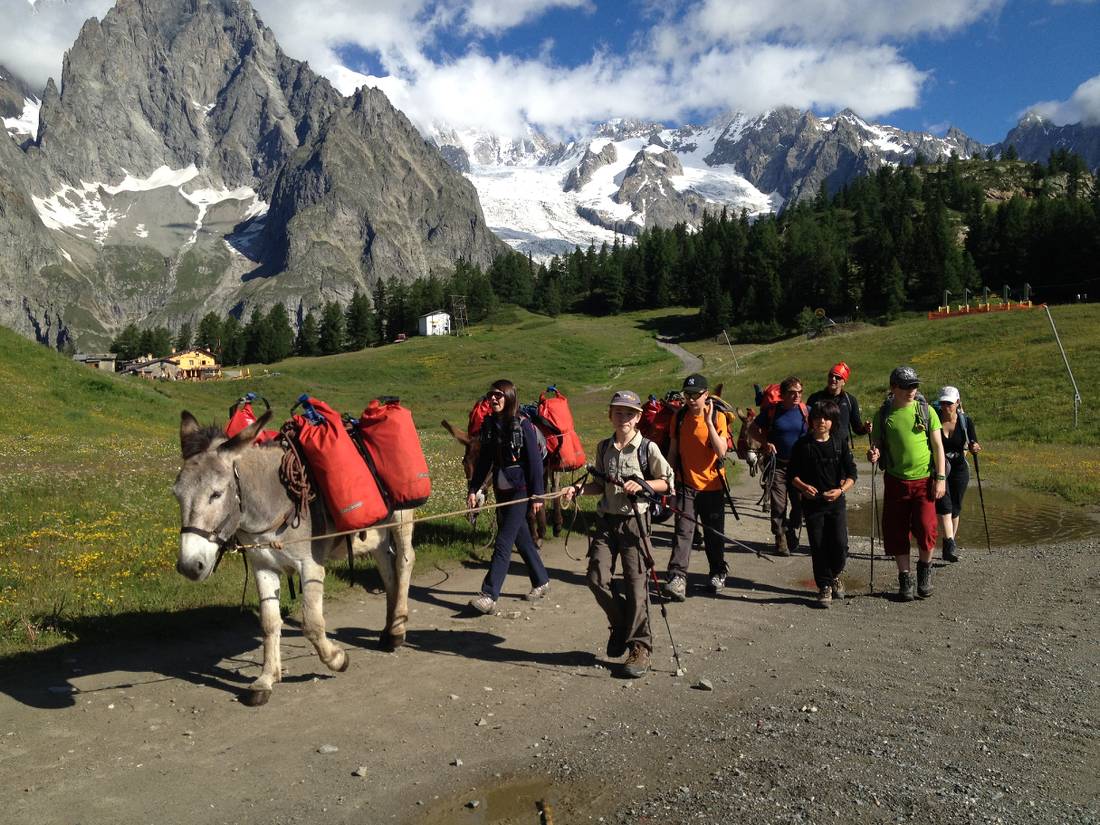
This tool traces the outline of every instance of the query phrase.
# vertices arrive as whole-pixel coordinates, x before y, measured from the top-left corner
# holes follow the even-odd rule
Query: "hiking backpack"
[[[303,407],[303,413],[292,417],[293,426],[312,479],[320,490],[338,531],[360,530],[369,527],[390,515],[390,508],[372,471],[348,431],[339,413],[323,402],[303,394],[297,403]]]
[[[402,405],[397,397],[383,397],[370,403],[355,424],[353,431],[368,456],[392,508],[397,509],[410,509],[424,505],[432,492],[429,470],[411,412]]]
[[[574,428],[573,417],[566,397],[555,386],[551,386],[539,396],[538,415],[550,423],[557,430],[556,434],[545,433],[550,460],[551,469],[569,471],[579,469],[585,465],[586,458],[581,441]]]

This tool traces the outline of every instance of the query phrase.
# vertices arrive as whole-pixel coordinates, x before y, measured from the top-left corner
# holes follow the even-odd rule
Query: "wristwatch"
[[[936,481],[942,481],[946,480],[946,476],[944,474],[940,474],[936,473],[934,477]]]

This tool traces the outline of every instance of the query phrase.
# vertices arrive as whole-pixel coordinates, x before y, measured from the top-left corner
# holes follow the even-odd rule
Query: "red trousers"
[[[934,549],[937,539],[937,525],[934,496],[932,492],[930,478],[909,481],[898,479],[887,473],[883,475],[885,480],[884,506],[882,520],[882,533],[885,551],[889,555],[908,555],[910,551],[910,535],[916,540],[919,550],[929,552]]]

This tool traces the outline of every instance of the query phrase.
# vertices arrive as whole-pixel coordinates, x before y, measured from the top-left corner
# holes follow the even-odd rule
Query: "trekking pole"
[[[668,616],[667,606],[668,598],[662,595],[656,573],[654,560],[649,541],[649,536],[636,505],[637,496],[628,494],[640,536],[644,562],[649,573],[650,579],[660,598],[659,604],[662,616],[669,636],[678,675],[684,672],[678,653]],[[635,479],[651,497],[657,495],[644,480]],[[647,605],[649,597],[647,587]]]
[[[874,570],[875,548],[875,540],[877,529],[877,506],[875,477],[877,469],[877,463],[872,463],[871,486],[872,521],[871,528],[870,553],[870,594],[874,594]]]
[[[972,453],[977,481],[985,531],[987,542],[987,550],[991,555],[992,551],[988,523],[986,515],[986,509],[984,503],[984,496],[983,492],[979,465],[979,461],[977,453]]]
[[[736,521],[740,521],[740,517],[734,501],[733,501],[728,482],[724,473],[720,471],[719,475],[722,481],[724,495],[726,502],[729,506]]]

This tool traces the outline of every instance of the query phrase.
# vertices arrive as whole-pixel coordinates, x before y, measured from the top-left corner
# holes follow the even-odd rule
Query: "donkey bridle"
[[[237,543],[236,534],[240,529],[239,519],[243,512],[243,502],[241,494],[240,478],[236,464],[233,464],[233,472],[236,484],[236,499],[239,511],[235,514],[231,512],[218,526],[216,530],[212,531],[190,525],[181,527],[180,534],[195,534],[217,545],[218,551],[214,566],[211,575],[216,571],[225,553]],[[285,527],[296,512],[296,505],[292,504],[286,513],[281,516],[269,527],[252,535],[261,535]],[[238,519],[237,527],[233,529],[231,533],[222,535],[226,528],[236,515]]]

